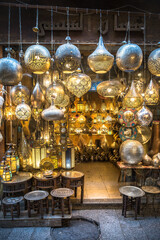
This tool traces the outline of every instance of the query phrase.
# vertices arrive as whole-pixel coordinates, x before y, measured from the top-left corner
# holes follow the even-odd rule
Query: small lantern
[[[84,103],[82,99],[80,99],[77,104],[76,109],[77,107],[77,112],[80,112],[78,113],[84,112],[85,108],[85,107]]]
[[[15,112],[15,106],[12,106],[11,104],[7,106],[5,106],[4,111],[4,116],[5,120],[9,121],[14,120],[16,119]]]
[[[5,154],[6,160],[6,162],[10,165],[12,174],[16,174],[17,170],[17,160],[15,150],[12,143],[8,145],[10,146],[9,147]]]
[[[4,156],[3,159],[0,163],[0,179],[2,179],[4,168],[6,166],[5,163],[6,165],[5,158]]]
[[[4,168],[3,175],[2,176],[2,180],[5,182],[11,181],[12,179],[12,173],[9,166],[6,165]]]
[[[66,151],[62,151],[62,168],[67,169],[71,169],[75,167],[75,149],[70,139],[69,138],[68,136],[67,143],[67,147]]]
[[[33,147],[32,150],[32,154],[33,168],[35,169],[39,169],[40,167],[40,163],[42,159],[46,158],[46,147],[44,146],[35,146],[37,147]]]

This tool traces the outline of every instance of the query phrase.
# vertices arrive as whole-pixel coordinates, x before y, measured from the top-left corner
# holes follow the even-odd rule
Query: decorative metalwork
[[[148,58],[148,68],[151,73],[152,74],[158,76],[160,76],[160,48],[158,48],[151,52]]]
[[[31,114],[31,107],[30,109],[29,105],[25,104],[23,100],[22,103],[18,105],[17,106],[15,111],[16,117],[20,120],[28,120],[30,118]]]
[[[121,160],[128,164],[137,164],[142,161],[143,153],[144,155],[144,150],[143,145],[139,142],[135,140],[127,140],[123,142],[120,147],[120,154]]]
[[[111,80],[107,81],[104,81],[99,84],[98,83],[97,90],[98,94],[104,97],[114,97],[119,95],[123,88],[123,85],[117,80]]]
[[[62,120],[64,118],[64,114],[63,111],[62,111],[54,106],[54,105],[53,101],[51,105],[48,109],[43,110],[42,114],[41,115],[44,120],[49,121]]]
[[[96,49],[93,53],[89,55],[87,60],[88,60],[89,67],[90,67],[92,71],[98,74],[102,74],[106,73],[112,68],[114,61],[114,56],[108,52],[104,45],[103,40],[103,38],[104,37],[100,36],[98,45]]]
[[[55,60],[57,68],[64,73],[71,73],[75,71],[80,65],[81,61],[81,55],[79,49],[74,45],[70,43],[71,38],[69,36],[66,38],[67,42],[67,43],[60,46],[58,48],[56,51],[55,56]]]
[[[38,81],[37,82],[33,90],[31,97],[31,103],[34,108],[39,108],[39,106],[40,106],[44,103],[45,99],[44,95],[43,94],[42,90]]]
[[[57,105],[59,107],[64,107],[68,106],[70,101],[69,96],[65,94],[64,97],[64,98],[61,103],[57,103],[57,99],[55,99],[55,105]]]
[[[79,98],[89,91],[89,90],[91,87],[91,80],[89,76],[83,73],[74,73],[70,75],[67,79],[67,87],[69,91],[77,97]]]
[[[135,86],[134,81],[132,81],[131,86],[128,92],[125,96],[123,100],[123,107],[132,108],[138,108],[142,105],[143,101],[143,97],[140,95],[141,94],[137,92]]]
[[[53,82],[53,84],[52,84],[47,88],[46,93],[46,97],[47,101],[51,103],[53,97],[54,100],[55,98],[55,104],[58,105],[56,104],[61,104],[64,99],[64,94],[65,96],[64,89],[61,83],[56,81],[57,82]]]
[[[35,74],[42,74],[47,71],[49,70],[50,66],[50,57],[51,59],[50,52],[49,53],[48,49],[41,45],[37,44],[29,47],[27,49],[24,56],[24,61],[28,69]]]
[[[145,106],[145,103],[144,103],[142,108],[137,112],[138,121],[141,126],[148,126],[151,122],[153,119],[153,115],[151,111]]]
[[[30,93],[29,89],[25,86],[22,85],[21,82],[16,86],[15,86],[11,89],[10,94],[12,102],[15,105],[17,105],[23,102],[21,101],[24,100],[27,104],[29,101],[30,97]]]
[[[126,108],[122,108],[122,110],[121,108],[118,114],[118,119],[121,125],[122,125],[126,127],[134,127],[137,123],[137,110],[134,108],[129,108],[131,109]]]
[[[6,58],[1,58],[0,61],[0,83],[4,85],[5,86],[11,86],[16,85],[21,81],[22,77],[22,68],[20,64],[17,60],[14,59],[9,56]]]
[[[156,105],[158,103],[159,99],[159,90],[157,85],[156,87],[156,85],[153,81],[152,79],[151,79],[148,86],[147,86],[144,96],[145,103],[148,105]]]
[[[119,131],[119,135],[122,141],[129,140],[135,140],[137,135],[137,128],[135,127],[133,128],[121,127]]]
[[[142,63],[143,58],[143,54],[141,49],[137,44],[133,44],[129,43],[120,47],[117,52],[116,57],[116,63],[118,67],[121,71],[130,72],[136,71],[141,65]]]

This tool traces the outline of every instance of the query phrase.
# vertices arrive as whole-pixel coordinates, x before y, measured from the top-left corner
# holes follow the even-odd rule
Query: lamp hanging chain
[[[130,12],[128,12],[128,43],[130,43]]]
[[[21,19],[21,7],[19,7],[19,25],[20,39],[20,51],[22,51],[22,32]]]
[[[9,4],[8,15],[8,56],[10,56],[10,21],[11,9]]]
[[[38,28],[39,14],[38,10],[38,6],[37,4],[37,8],[36,21],[36,27]],[[39,31],[37,31],[37,44],[39,44]]]
[[[69,7],[67,7],[67,37],[69,37]]]
[[[100,37],[102,34],[102,12],[100,8]]]
[[[51,7],[51,51],[52,55],[54,51],[54,47],[53,44],[54,46],[53,37],[53,7]]]
[[[146,15],[144,12],[144,73],[145,75],[146,65]],[[144,77],[145,77],[145,76],[144,75]]]

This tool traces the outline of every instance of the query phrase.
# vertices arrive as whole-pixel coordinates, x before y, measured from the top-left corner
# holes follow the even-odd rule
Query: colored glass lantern
[[[144,96],[144,100],[147,106],[148,105],[156,105],[158,103],[159,99],[159,91],[158,86],[154,83],[152,79],[151,79],[148,86],[147,86]]]
[[[93,53],[89,55],[87,61],[88,59],[88,64],[92,71],[98,74],[104,74],[108,72],[112,67],[114,62],[114,56],[108,52],[104,45],[103,40],[103,38],[104,37],[100,36],[98,45],[96,49]]]
[[[14,147],[12,143],[10,143],[9,146],[8,150],[6,151],[5,156],[6,161],[9,165],[11,169],[12,174],[16,174],[17,170],[17,162],[16,153]]]
[[[2,179],[2,175],[3,175],[4,168],[6,165],[5,157],[3,157],[3,159],[0,163],[0,179]]]
[[[123,100],[123,107],[132,108],[138,108],[142,105],[143,101],[143,98],[140,93],[138,93],[135,87],[134,81],[132,81],[131,86],[128,92],[125,96]]]
[[[132,128],[125,127],[121,127],[119,131],[119,135],[122,141],[129,140],[135,140],[137,136],[137,128],[136,127]]]
[[[12,180],[12,173],[9,166],[5,166],[4,169],[2,177],[2,179],[4,182],[8,182]]]
[[[118,114],[118,118],[119,122],[122,126],[128,127],[126,128],[130,127],[134,127],[137,123],[137,110],[134,108],[124,108],[120,109],[120,110]]]

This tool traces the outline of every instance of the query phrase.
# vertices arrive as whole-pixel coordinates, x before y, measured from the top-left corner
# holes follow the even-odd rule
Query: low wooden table
[[[81,203],[83,203],[84,193],[84,174],[82,172],[74,171],[67,171],[62,173],[62,186],[68,188],[73,188],[75,191],[75,197],[77,197],[77,188],[80,187],[81,187]]]
[[[122,214],[125,218],[126,217],[127,207],[130,205],[132,207],[134,203],[135,211],[135,219],[137,219],[137,215],[140,214],[140,210],[141,196],[142,198],[145,194],[143,190],[137,187],[133,186],[124,186],[120,188],[119,191],[122,195],[123,197]]]
[[[52,198],[52,215],[54,215],[55,203],[55,201],[58,201],[58,203],[61,209],[62,213],[62,217],[64,217],[64,200],[67,199],[68,201],[68,210],[70,215],[71,213],[71,203],[70,198],[74,193],[75,192],[71,189],[67,188],[57,188],[59,189],[52,190],[50,194],[51,194]]]
[[[142,190],[146,193],[146,208],[145,206],[146,210],[148,208],[149,198],[150,198],[152,199],[152,203],[154,204],[152,204],[154,213],[155,213],[155,217],[157,217],[157,210],[159,210],[155,208],[155,199],[160,197],[160,188],[155,186],[142,186]]]
[[[39,172],[35,174],[34,174],[33,178],[34,176],[35,187],[38,191],[39,189],[43,190],[47,190],[56,189],[58,187],[60,187],[60,173],[54,172],[53,173],[50,177],[45,177],[42,172]]]
[[[27,200],[28,216],[31,217],[31,210],[33,209],[37,211],[38,213],[40,212],[42,220],[43,218],[43,208],[46,207],[46,213],[50,212],[49,211],[48,198],[49,193],[47,191],[37,190],[35,191],[30,192],[26,194],[25,194],[24,198]]]
[[[7,212],[11,212],[11,215],[13,221],[13,215],[15,210],[17,213],[17,217],[21,216],[20,215],[20,203],[23,199],[23,197],[21,196],[18,197],[5,197],[2,201],[2,206],[4,219],[5,217]]]
[[[31,190],[32,184],[32,174],[29,172],[19,172],[17,175],[13,176],[12,181],[7,182],[3,182],[2,180],[3,192],[3,197],[10,196],[18,196],[19,194],[24,195],[26,193],[30,190]]]

